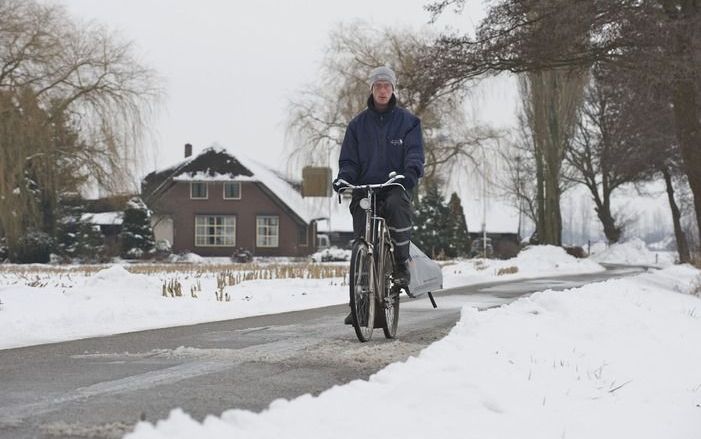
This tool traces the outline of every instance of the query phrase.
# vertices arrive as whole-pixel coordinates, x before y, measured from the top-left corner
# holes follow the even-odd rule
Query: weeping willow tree
[[[56,226],[59,199],[63,194],[80,191],[89,182],[109,191],[116,192],[132,189],[130,171],[141,157],[138,146],[145,127],[161,94],[153,71],[143,65],[135,58],[131,44],[120,40],[118,36],[95,24],[78,23],[70,18],[62,7],[33,1],[17,0],[0,0],[0,170],[0,228],[11,250],[26,231],[39,230],[52,234]]]
[[[370,92],[368,73],[377,66],[386,65],[394,69],[398,77],[396,94],[399,105],[409,110],[421,119],[424,136],[426,160],[424,182],[442,183],[442,176],[474,162],[475,153],[486,141],[497,137],[491,129],[470,124],[463,108],[468,95],[466,81],[457,81],[437,73],[426,73],[425,64],[431,56],[432,35],[404,29],[376,29],[360,22],[341,26],[330,35],[330,41],[323,60],[318,80],[300,91],[290,104],[290,116],[288,122],[288,134],[293,144],[293,155],[297,158],[296,162],[310,163],[315,161],[324,164],[337,158],[347,125],[354,116],[366,108]]]

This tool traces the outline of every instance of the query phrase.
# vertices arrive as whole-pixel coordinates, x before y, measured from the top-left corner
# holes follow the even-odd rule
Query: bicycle
[[[340,204],[342,192],[360,190],[367,191],[367,196],[360,200],[360,207],[366,211],[365,235],[355,240],[352,248],[349,277],[350,293],[350,303],[354,329],[357,337],[362,342],[367,342],[371,338],[375,326],[381,326],[386,338],[395,339],[398,325],[401,286],[395,285],[393,280],[394,266],[394,248],[385,219],[378,214],[376,192],[391,186],[398,186],[405,190],[404,186],[397,182],[405,177],[392,172],[385,183],[379,184],[353,185],[342,179],[337,182],[343,185],[338,190]],[[382,311],[376,315],[375,306],[379,306]]]

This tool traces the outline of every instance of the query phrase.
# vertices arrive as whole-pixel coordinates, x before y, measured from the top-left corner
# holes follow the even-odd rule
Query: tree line
[[[695,0],[636,0],[571,2],[563,0],[501,0],[487,2],[487,16],[478,24],[475,36],[445,35],[437,40],[431,57],[424,60],[423,67],[459,81],[469,81],[476,77],[507,71],[521,75],[523,100],[522,135],[516,154],[528,175],[535,175],[535,184],[527,190],[512,178],[513,192],[530,204],[539,242],[561,245],[561,217],[558,198],[569,183],[583,184],[589,189],[608,242],[617,242],[622,236],[622,224],[611,212],[611,194],[626,183],[663,179],[666,185],[680,260],[684,263],[690,259],[689,245],[680,220],[680,211],[675,195],[675,181],[689,187],[692,195],[697,237],[701,226],[701,76],[701,5]],[[463,8],[464,0],[443,0],[427,6],[435,18],[451,7]]]
[[[682,262],[691,259],[687,233],[701,237],[701,77],[701,6],[695,0],[597,0],[578,2],[562,0],[494,0],[485,2],[486,13],[472,36],[455,33],[431,34],[401,29],[372,30],[357,23],[334,32],[318,81],[291,104],[290,132],[300,155],[323,151],[322,157],[336,157],[346,123],[363,108],[369,92],[365,75],[372,66],[389,65],[398,72],[398,101],[424,120],[427,176],[419,192],[425,197],[431,184],[445,185],[445,176],[459,169],[480,173],[479,150],[499,138],[500,154],[508,170],[500,183],[535,225],[535,242],[562,245],[562,220],[560,201],[563,192],[576,185],[587,187],[608,242],[616,243],[625,235],[625,219],[612,207],[612,195],[624,185],[658,180],[665,184],[673,220],[675,237]],[[503,72],[517,75],[522,102],[518,127],[511,133],[498,133],[488,127],[472,125],[462,110],[476,80]],[[425,6],[433,20],[454,10],[460,15],[465,0],[440,0]],[[690,190],[695,231],[683,226],[679,192]]]

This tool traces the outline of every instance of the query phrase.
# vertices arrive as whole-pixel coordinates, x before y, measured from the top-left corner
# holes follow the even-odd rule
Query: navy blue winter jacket
[[[423,174],[424,164],[424,151],[420,120],[408,111],[396,106],[396,98],[392,95],[389,110],[381,113],[376,110],[371,95],[368,101],[368,108],[357,115],[349,124],[346,131],[339,158],[339,177],[353,184],[373,184],[385,182],[392,171],[405,175],[406,179],[403,183],[407,189],[412,189]]]

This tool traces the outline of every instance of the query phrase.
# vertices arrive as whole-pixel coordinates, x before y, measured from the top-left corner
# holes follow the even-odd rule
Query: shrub
[[[252,252],[242,247],[238,247],[233,253],[231,257],[231,261],[238,263],[247,263],[252,261],[253,257]]]
[[[568,254],[574,257],[579,259],[587,257],[586,256],[586,254],[583,248],[579,246],[571,246],[569,247],[565,246],[564,249]]]
[[[510,274],[514,274],[518,272],[518,267],[516,266],[512,266],[508,267],[504,267],[499,269],[496,274],[499,276]]]
[[[501,239],[496,241],[494,245],[494,254],[497,258],[502,259],[510,259],[517,256],[520,251],[520,247],[518,243],[514,241],[506,239]]]
[[[4,237],[0,238],[0,263],[4,262],[9,256],[9,251],[6,243],[6,239]]]
[[[23,263],[48,263],[50,260],[50,256],[55,246],[55,242],[53,238],[45,232],[35,231],[30,231],[24,235],[18,240],[16,248],[11,258],[12,262]]]

